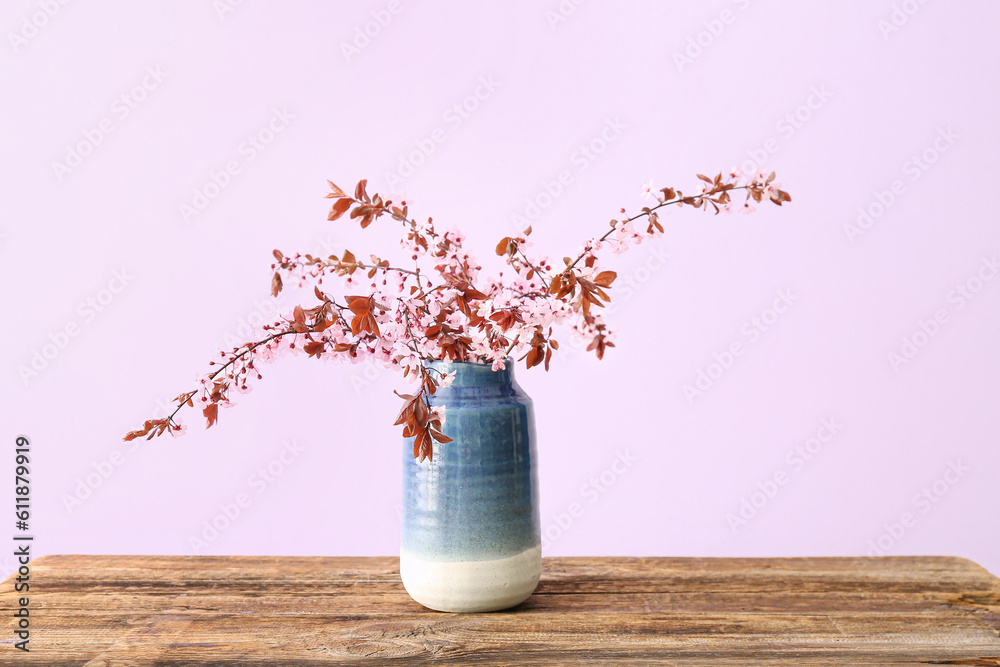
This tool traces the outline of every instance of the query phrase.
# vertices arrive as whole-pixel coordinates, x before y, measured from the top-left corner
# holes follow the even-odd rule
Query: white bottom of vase
[[[534,547],[514,556],[502,559],[478,561],[432,561],[401,549],[400,557],[400,573],[406,592],[417,602],[433,610],[448,612],[485,612],[503,610],[519,604],[528,598],[537,586],[541,570],[541,547]]]

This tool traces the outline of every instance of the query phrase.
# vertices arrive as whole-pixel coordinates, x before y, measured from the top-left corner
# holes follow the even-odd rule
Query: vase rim
[[[493,370],[490,363],[434,360],[426,363],[426,367],[440,374],[456,374],[455,382],[457,386],[470,386],[474,385],[487,386],[505,386],[514,384],[514,361],[507,356],[504,369]]]
[[[441,360],[431,360],[426,363],[433,365],[447,364],[454,365],[461,365],[481,367],[487,367],[492,365],[488,362],[471,362],[463,361]],[[513,358],[508,356],[504,360],[505,366],[513,365]]]

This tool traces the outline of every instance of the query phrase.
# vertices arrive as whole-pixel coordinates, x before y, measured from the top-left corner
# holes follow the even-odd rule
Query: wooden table
[[[540,587],[529,601],[509,612],[463,615],[430,612],[410,600],[401,586],[396,558],[178,557],[134,556],[46,556],[31,562],[29,654],[13,648],[18,596],[13,591],[13,575],[2,585],[2,613],[7,627],[0,638],[0,664],[90,667],[209,665],[213,667],[339,665],[574,665],[1000,665],[1000,580],[970,561],[946,557],[763,559],[616,558],[546,558]]]

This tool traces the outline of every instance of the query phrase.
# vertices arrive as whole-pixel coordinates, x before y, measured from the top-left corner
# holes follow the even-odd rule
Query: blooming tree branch
[[[512,269],[511,275],[481,276],[482,266],[463,248],[465,238],[458,229],[439,233],[430,217],[424,223],[410,217],[406,201],[395,204],[378,194],[368,194],[366,180],[359,181],[352,196],[331,182],[327,197],[334,200],[328,218],[331,222],[347,216],[365,228],[386,215],[402,225],[401,247],[414,268],[404,268],[373,254],[363,261],[346,248],[340,256],[287,255],[275,249],[271,290],[276,297],[290,279],[301,286],[311,285],[318,304],[308,309],[297,305],[283,317],[265,326],[258,339],[221,353],[218,368],[198,379],[197,387],[174,398],[175,408],[166,418],[147,420],[142,428],[125,434],[124,439],[182,434],[186,428],[177,416],[183,407],[200,408],[209,428],[218,422],[218,408],[232,405],[231,392],[249,393],[252,379],[261,379],[258,365],[288,354],[352,363],[374,358],[418,383],[412,394],[398,394],[404,403],[394,424],[403,426],[403,436],[414,438],[413,452],[416,459],[432,458],[433,442],[451,442],[443,432],[444,409],[430,405],[430,397],[454,379],[428,366],[434,360],[490,364],[494,371],[503,369],[513,352],[530,368],[541,365],[547,368],[560,343],[553,338],[554,326],[566,325],[601,359],[615,336],[598,310],[611,300],[610,290],[618,274],[601,266],[599,254],[606,247],[617,254],[644,240],[664,235],[657,211],[669,205],[721,212],[753,212],[752,204],[769,201],[779,206],[792,199],[770,175],[759,172],[746,178],[735,168],[726,176],[697,176],[702,182],[700,192],[687,195],[673,188],[653,189],[651,181],[644,185],[641,194],[656,201],[633,215],[611,220],[609,230],[584,242],[575,258],[564,256],[560,270],[550,257],[529,255],[531,227],[519,235],[502,238],[494,250]],[[325,279],[339,280],[344,294],[340,301],[321,289]],[[745,191],[743,203],[734,204],[732,193]]]

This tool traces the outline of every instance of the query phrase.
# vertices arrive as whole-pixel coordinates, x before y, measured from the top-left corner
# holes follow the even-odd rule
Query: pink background
[[[409,196],[414,213],[463,228],[483,261],[519,214],[534,224],[537,249],[560,257],[605,226],[621,205],[635,210],[642,181],[693,189],[695,171],[714,172],[754,160],[775,171],[795,202],[746,217],[672,211],[666,237],[610,260],[621,276],[610,321],[621,333],[602,363],[568,344],[551,373],[518,371],[537,408],[546,555],[962,555],[999,573],[1000,281],[989,265],[1000,249],[994,193],[1000,107],[997,3],[772,2],[408,2],[73,2],[8,0],[3,6],[0,208],[0,278],[4,286],[1,397],[3,468],[12,472],[14,437],[32,438],[32,520],[36,553],[385,555],[398,550],[400,443],[393,421],[403,380],[372,367],[328,366],[303,358],[283,360],[209,432],[189,413],[190,434],[129,446],[119,438],[192,383],[209,359],[269,303],[270,251],[390,253],[397,235],[391,222],[362,232],[351,223],[326,223],[325,178],[347,187],[366,176],[375,190]],[[198,191],[212,196],[196,215],[183,215]],[[79,144],[87,155],[60,168]],[[792,305],[768,311],[783,292]],[[859,207],[873,216],[856,229]]]

